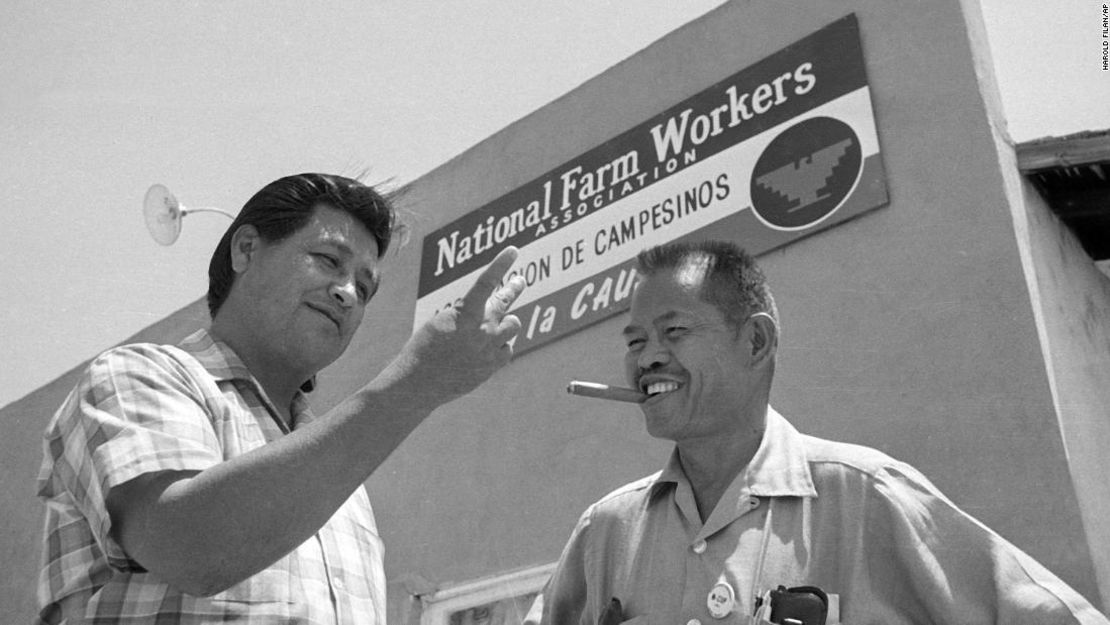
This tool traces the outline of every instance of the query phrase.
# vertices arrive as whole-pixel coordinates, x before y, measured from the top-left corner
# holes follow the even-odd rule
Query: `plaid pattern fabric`
[[[113,487],[145,473],[167,470],[202,470],[275,440],[288,431],[245,366],[227,346],[217,342],[203,329],[177,347],[141,344],[115,348],[98,357],[45,429],[44,460],[38,479],[39,495],[46,504],[43,561],[38,588],[41,624],[107,623],[150,624],[240,623],[245,624],[293,623],[319,625],[385,623],[385,590],[381,544],[367,493],[360,487],[317,534],[262,572],[225,591],[206,598],[178,592],[143,570],[111,537],[104,496]],[[304,396],[298,392],[291,408],[296,429],[314,419]]]

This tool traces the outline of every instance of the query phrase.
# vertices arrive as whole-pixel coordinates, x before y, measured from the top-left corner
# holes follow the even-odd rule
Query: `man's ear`
[[[773,361],[777,350],[778,336],[778,328],[777,323],[768,313],[758,312],[749,318],[752,365],[758,365]]]
[[[256,227],[248,223],[239,227],[232,236],[230,249],[232,270],[241,274],[247,268],[257,252],[261,241],[259,233]]]

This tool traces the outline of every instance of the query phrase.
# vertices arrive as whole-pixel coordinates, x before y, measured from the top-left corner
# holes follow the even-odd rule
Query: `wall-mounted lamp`
[[[147,228],[152,237],[160,244],[166,246],[172,245],[179,236],[183,217],[187,214],[199,212],[213,212],[222,214],[234,220],[234,216],[224,210],[212,207],[206,207],[188,208],[180,204],[176,198],[164,185],[154,184],[148,190],[144,199],[143,212]]]

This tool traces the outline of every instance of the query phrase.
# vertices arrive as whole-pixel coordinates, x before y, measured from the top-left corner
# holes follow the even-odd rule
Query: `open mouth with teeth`
[[[660,381],[658,382],[652,382],[645,387],[644,392],[651,397],[667,393],[678,389],[680,386],[677,382],[669,381]]]

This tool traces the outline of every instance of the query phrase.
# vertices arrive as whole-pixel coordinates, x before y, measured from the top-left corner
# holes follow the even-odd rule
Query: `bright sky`
[[[408,182],[719,4],[722,0],[487,0],[471,2],[343,2],[308,11],[304,2],[248,0],[231,3],[6,0],[0,8],[0,138],[0,290],[6,302],[0,309],[0,407],[19,398],[99,352],[204,295],[208,256],[228,221],[214,214],[188,216],[181,239],[172,247],[159,247],[145,232],[140,213],[141,196],[154,181],[168,184],[186,206],[217,205],[234,213],[255,190],[283,174],[312,170],[357,174],[369,168],[371,181]],[[1018,140],[1110,127],[1110,72],[1101,71],[1101,3],[1093,0],[983,0],[1011,135]]]

